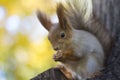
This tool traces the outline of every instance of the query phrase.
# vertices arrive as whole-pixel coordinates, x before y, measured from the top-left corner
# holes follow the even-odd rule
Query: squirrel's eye
[[[60,35],[62,39],[63,38],[65,37],[65,33],[62,32]]]

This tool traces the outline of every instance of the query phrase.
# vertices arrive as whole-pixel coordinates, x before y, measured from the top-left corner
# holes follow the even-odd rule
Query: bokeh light
[[[0,80],[27,80],[48,69],[55,66],[57,64],[53,61],[52,56],[54,52],[47,38],[48,32],[49,31],[45,30],[38,20],[36,16],[36,10],[39,9],[51,15],[51,19],[53,23],[58,22],[57,17],[55,14],[55,4],[56,0],[13,0],[0,0]]]

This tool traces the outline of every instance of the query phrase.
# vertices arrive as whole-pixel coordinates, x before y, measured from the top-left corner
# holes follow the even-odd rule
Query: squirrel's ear
[[[60,2],[57,6],[57,14],[59,21],[60,27],[63,29],[71,29],[71,28],[68,22],[65,12],[66,9],[65,8]]]
[[[51,22],[49,17],[44,13],[39,10],[37,10],[37,16],[42,25],[49,31],[52,25],[52,22]]]

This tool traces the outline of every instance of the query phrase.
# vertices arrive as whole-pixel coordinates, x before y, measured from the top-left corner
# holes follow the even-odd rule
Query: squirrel
[[[42,25],[47,29],[49,33],[48,38],[52,45],[54,50],[57,51],[53,56],[53,59],[56,61],[62,62],[60,66],[58,66],[60,69],[68,79],[69,80],[85,80],[92,77],[94,73],[96,73],[103,69],[105,64],[104,64],[111,48],[112,42],[112,38],[110,33],[104,25],[102,25],[95,15],[94,15],[92,7],[92,0],[66,0],[66,6],[64,6],[62,2],[58,2],[56,11],[58,18],[59,22],[57,23],[52,23],[49,16],[39,10],[37,12],[37,16]],[[91,2],[91,5],[88,4],[90,4]]]

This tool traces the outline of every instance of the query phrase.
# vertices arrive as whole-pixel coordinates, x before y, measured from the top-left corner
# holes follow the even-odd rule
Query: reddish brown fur
[[[57,14],[57,15],[59,19],[59,28],[60,26],[63,30],[67,30],[67,33],[72,34],[71,29],[72,28],[70,24],[67,19],[66,15],[65,14],[65,9],[63,5],[62,4],[58,4],[57,7],[57,12],[56,10]],[[71,34],[69,37],[72,36]]]
[[[70,71],[68,69],[67,71],[67,67],[66,69],[63,65],[59,65],[58,64],[57,69],[58,67],[68,80],[74,80],[72,75]]]
[[[37,11],[37,16],[42,25],[49,31],[52,25],[52,22],[51,22],[49,17],[47,15],[40,11]]]
[[[80,60],[80,58],[74,55],[74,52],[71,48],[70,50],[66,50],[61,52],[58,51],[55,55],[54,53],[54,60],[56,61],[60,61],[64,63],[68,61],[72,61],[75,62],[79,60]],[[60,56],[60,54],[61,54],[61,55]]]

